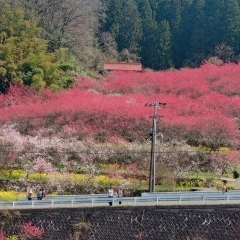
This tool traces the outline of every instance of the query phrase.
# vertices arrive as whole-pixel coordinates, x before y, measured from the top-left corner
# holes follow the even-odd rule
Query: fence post
[[[158,204],[159,199],[157,195],[157,206]]]
[[[72,208],[73,206],[73,202],[74,200],[72,198],[71,203]]]
[[[112,206],[114,206],[114,199],[113,197]]]
[[[136,196],[134,199],[134,206],[136,206]]]
[[[205,205],[205,198],[204,195],[202,201],[203,199],[203,205]]]
[[[34,209],[34,201],[32,199],[32,209]]]
[[[92,199],[92,203],[91,204],[93,208],[94,200],[94,199]]]
[[[15,202],[13,200],[13,210],[15,207]]]
[[[227,200],[228,204],[230,199],[229,198],[229,194],[227,197]]]
[[[179,203],[181,206],[181,195],[179,198]]]
[[[51,206],[53,209],[53,200],[51,200]]]

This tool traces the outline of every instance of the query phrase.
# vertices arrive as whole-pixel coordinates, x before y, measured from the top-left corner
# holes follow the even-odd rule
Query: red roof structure
[[[117,70],[130,71],[142,71],[142,64],[140,63],[132,63],[116,62],[106,62],[108,63],[104,63],[104,70],[114,70],[119,71]]]

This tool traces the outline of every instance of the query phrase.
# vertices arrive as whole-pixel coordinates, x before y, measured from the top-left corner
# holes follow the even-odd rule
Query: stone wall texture
[[[21,223],[30,221],[39,228],[43,228],[45,232],[42,239],[47,240],[66,240],[70,239],[107,240],[132,240],[136,239],[149,240],[236,240],[240,240],[240,205],[205,205],[200,206],[157,206],[135,207],[108,207],[78,208],[23,210],[16,211],[6,210],[0,212],[1,225],[1,229],[10,234],[16,233]]]

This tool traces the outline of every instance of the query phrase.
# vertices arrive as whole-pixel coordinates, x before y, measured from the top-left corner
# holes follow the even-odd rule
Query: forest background
[[[151,143],[150,128],[153,109],[143,106],[155,99],[168,103],[164,109],[159,110],[164,117],[158,119],[158,131],[164,136],[158,139],[156,148],[157,174],[157,185],[166,185],[168,189],[178,186],[211,187],[213,176],[236,173],[239,165],[239,136],[240,94],[239,80],[240,12],[237,0],[192,1],[122,0],[92,0],[26,1],[0,0],[0,92],[0,113],[1,126],[0,131],[1,179],[18,179],[18,184],[4,182],[3,187],[22,191],[31,180],[39,181],[52,191],[67,191],[73,193],[103,191],[110,185],[122,186],[126,189],[136,190],[147,185]],[[113,72],[109,75],[103,72],[103,63],[107,61],[140,61],[146,70],[142,73]],[[199,173],[204,173],[211,177],[198,179]],[[184,179],[188,174],[196,176],[194,180]]]

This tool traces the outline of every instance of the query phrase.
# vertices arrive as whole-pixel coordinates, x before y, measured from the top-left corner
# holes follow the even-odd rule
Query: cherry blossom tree
[[[227,171],[233,172],[235,167],[240,164],[240,153],[237,151],[220,151],[222,152],[217,152],[214,154],[212,154],[212,166],[214,167],[215,171],[220,173],[222,175],[225,173],[229,172]]]
[[[25,170],[27,174],[31,173],[32,172],[39,173],[40,175],[40,180],[43,173],[47,174],[50,173],[54,173],[55,171],[55,169],[50,162],[43,158],[43,157],[40,156],[33,160],[33,162],[29,162],[28,164],[25,164]]]
[[[233,168],[235,163],[229,154],[222,154],[220,150],[224,147],[233,150],[239,149],[240,90],[239,79],[240,71],[239,64],[226,64],[216,65],[206,62],[200,68],[153,72],[114,72],[100,79],[79,77],[74,87],[58,92],[53,92],[49,90],[43,90],[36,95],[31,89],[10,87],[9,93],[0,96],[0,127],[0,142],[3,147],[0,152],[0,162],[8,163],[18,162],[25,166],[27,173],[34,171],[41,174],[51,172],[50,168],[58,168],[61,173],[86,171],[94,176],[98,173],[91,170],[93,165],[98,169],[99,164],[116,164],[123,168],[127,166],[131,168],[137,161],[139,170],[144,163],[148,161],[151,138],[148,133],[152,123],[150,117],[153,113],[153,109],[144,107],[145,103],[151,103],[154,98],[167,103],[166,107],[157,110],[159,116],[165,116],[157,120],[157,132],[161,132],[164,136],[158,149],[161,154],[157,155],[157,160],[175,177],[183,176],[190,171],[197,172],[208,169],[224,172],[224,168]],[[204,149],[212,150],[215,154],[205,153]],[[117,169],[113,175],[118,175]]]

